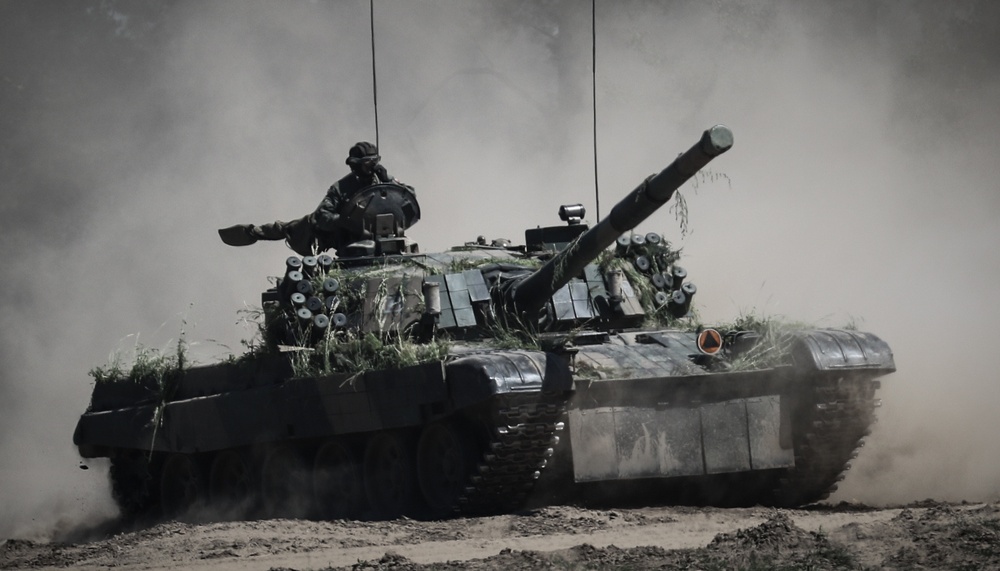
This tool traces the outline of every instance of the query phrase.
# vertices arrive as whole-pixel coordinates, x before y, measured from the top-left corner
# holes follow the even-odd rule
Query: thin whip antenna
[[[594,181],[596,212],[596,220],[600,222],[600,204],[598,174],[597,130],[597,101],[596,78],[596,0],[592,0],[592,91],[593,113],[593,140],[594,162]]]
[[[375,55],[375,37],[374,14],[374,0],[370,0],[370,18],[371,40],[372,66],[373,93],[374,105],[374,115],[376,148],[379,148],[379,134],[378,111],[377,82]]]

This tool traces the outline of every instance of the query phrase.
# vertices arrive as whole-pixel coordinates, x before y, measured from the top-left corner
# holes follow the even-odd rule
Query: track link
[[[525,395],[507,395],[497,396],[491,421],[489,441],[466,486],[456,505],[456,510],[465,514],[473,514],[509,511],[521,506],[548,462],[559,439],[558,433],[565,427],[566,400],[544,399],[540,402],[537,394]]]
[[[873,373],[861,371],[843,375],[826,373],[818,374],[813,382],[813,387],[803,395],[794,418],[794,433],[800,435],[794,445],[795,467],[784,473],[772,491],[773,504],[779,506],[797,506],[825,499],[837,489],[837,482],[843,479],[845,471],[850,468],[850,461],[857,456],[857,450],[864,445],[863,438],[869,434],[871,425],[875,422],[874,411],[881,403],[873,397],[880,384]]]

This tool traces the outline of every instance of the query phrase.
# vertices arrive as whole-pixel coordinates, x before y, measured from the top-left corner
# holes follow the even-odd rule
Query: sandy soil
[[[799,510],[666,507],[600,510],[564,506],[543,508],[510,515],[442,521],[397,520],[380,522],[283,520],[201,523],[167,522],[129,531],[107,525],[102,529],[77,530],[60,541],[44,543],[13,539],[0,543],[0,569],[78,568],[237,570],[353,568],[357,569],[643,569],[666,568],[691,569],[911,569],[918,566],[939,569],[1000,569],[1000,504],[951,504],[927,502],[892,508],[874,508],[858,505],[818,506]]]

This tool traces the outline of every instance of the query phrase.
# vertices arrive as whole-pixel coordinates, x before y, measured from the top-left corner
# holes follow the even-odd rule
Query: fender
[[[499,394],[532,392],[555,393],[572,391],[573,378],[565,359],[551,353],[536,351],[500,351],[467,356],[448,363],[446,367],[446,377],[455,407],[461,407],[480,402]]]
[[[791,348],[793,360],[797,368],[819,371],[860,370],[874,371],[882,374],[893,373],[896,369],[892,352],[888,344],[878,337],[870,333],[848,330],[823,329],[798,332]]]

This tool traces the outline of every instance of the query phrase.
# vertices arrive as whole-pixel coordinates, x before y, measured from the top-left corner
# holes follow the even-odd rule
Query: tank
[[[454,514],[506,513],[528,504],[581,501],[796,506],[823,499],[833,490],[873,424],[879,377],[896,370],[890,348],[877,336],[853,330],[781,329],[763,319],[707,328],[691,315],[696,288],[679,262],[680,256],[660,234],[633,232],[642,221],[669,201],[678,187],[733,144],[730,130],[719,124],[659,173],[647,178],[592,228],[583,222],[584,207],[566,204],[558,210],[564,224],[525,230],[524,245],[480,238],[445,252],[423,253],[402,232],[420,217],[413,190],[386,183],[366,189],[343,208],[353,230],[334,256],[291,256],[262,297],[259,340],[243,355],[212,365],[188,366],[181,356],[160,367],[133,367],[131,373],[99,379],[73,438],[83,458],[108,457],[113,495],[126,516],[178,517],[201,510],[216,517],[298,516],[332,518],[447,517]]]

